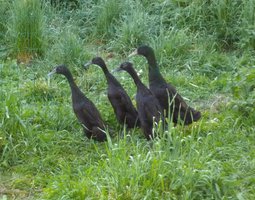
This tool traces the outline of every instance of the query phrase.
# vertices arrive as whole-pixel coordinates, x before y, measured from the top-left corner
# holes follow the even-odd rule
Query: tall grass
[[[59,9],[67,8],[70,9],[74,9],[78,7],[79,7],[79,5],[80,1],[78,0],[48,0],[52,6],[53,6]]]
[[[144,11],[144,7],[142,5],[139,1],[132,2],[130,1],[126,1],[125,4],[125,8],[122,13],[121,19],[119,24],[115,25],[116,33],[116,39],[112,42],[111,42],[109,46],[110,46],[116,51],[121,52],[119,53],[129,52],[129,50],[142,44],[148,43],[149,39],[150,41],[149,35],[152,35],[156,33],[158,29],[156,22],[157,19],[153,16],[151,16],[147,13]]]
[[[47,58],[51,60],[53,62],[57,64],[62,63],[81,66],[85,60],[88,60],[88,55],[91,55],[87,52],[86,47],[84,41],[76,34],[74,33],[66,27],[66,30],[58,34],[60,36],[56,38],[53,45],[51,45],[51,49],[47,52],[46,53]]]
[[[5,35],[7,30],[7,26],[6,22],[8,19],[9,15],[8,11],[9,11],[10,2],[2,0],[0,2],[1,5],[0,10],[0,39],[3,39]],[[3,41],[1,41],[0,45],[4,44],[3,43]]]
[[[250,27],[254,25],[254,15],[251,11],[253,7],[253,1],[249,1],[243,2],[238,0],[228,1],[224,0],[208,1],[197,0],[195,1],[184,1],[186,2],[179,1],[159,3],[154,6],[150,6],[150,9],[161,13],[163,21],[163,24],[167,27],[171,26],[181,28],[190,28],[191,31],[195,32],[199,32],[203,33],[207,35],[213,35],[219,46],[219,48],[226,49],[235,48],[240,45],[244,45],[245,44],[253,48],[253,44],[249,44],[245,42],[245,38],[249,38],[245,30],[250,30],[249,26]],[[252,33],[248,31],[250,35]]]
[[[250,0],[245,3],[243,3],[242,7],[242,11],[241,22],[242,26],[240,27],[241,39],[239,43],[242,48],[250,48],[255,49],[255,34],[253,30],[254,30],[255,26],[255,11],[254,13],[255,6],[255,2],[251,0]]]
[[[241,119],[239,123],[243,124],[242,120],[245,120],[247,125],[252,124],[255,117],[254,102],[255,104],[255,67],[253,66],[249,66],[247,67],[243,67],[239,68],[235,74],[233,76],[233,81],[231,80],[230,88],[234,97],[233,101],[232,102],[232,108],[236,111],[239,116],[240,120]]]
[[[3,0],[0,0],[0,35],[0,59],[3,59],[7,57],[9,53],[11,48],[9,47],[8,46],[8,39],[7,34],[8,26],[6,22],[7,22],[10,17],[10,6],[11,2]]]
[[[94,13],[95,11],[95,24],[94,29],[96,34],[95,37],[106,38],[108,38],[114,35],[115,31],[114,23],[115,24],[116,24],[121,13],[122,9],[122,5],[123,5],[122,1],[117,0],[101,0],[95,8]]]
[[[43,55],[44,51],[45,43],[45,36],[43,33],[45,26],[44,22],[43,3],[38,0],[14,0],[12,6],[12,13],[11,22],[9,30],[12,40],[13,49],[14,53],[18,55],[22,59],[28,57],[35,56],[39,56]]]

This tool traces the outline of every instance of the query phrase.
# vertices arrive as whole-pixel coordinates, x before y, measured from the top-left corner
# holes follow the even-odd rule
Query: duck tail
[[[190,107],[191,108],[187,109],[187,111],[186,115],[185,115],[183,120],[185,125],[192,124],[190,123],[194,122],[198,121],[201,117],[201,112],[199,111],[197,111]]]

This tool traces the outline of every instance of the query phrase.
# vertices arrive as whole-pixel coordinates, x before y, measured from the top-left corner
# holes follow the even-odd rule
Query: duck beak
[[[86,69],[90,68],[88,67],[93,63],[91,61],[87,63],[82,66]]]
[[[54,74],[56,73],[56,68],[54,69],[49,73],[48,72],[48,77],[49,77]]]
[[[128,57],[129,58],[133,56],[138,54],[137,49],[131,53]]]

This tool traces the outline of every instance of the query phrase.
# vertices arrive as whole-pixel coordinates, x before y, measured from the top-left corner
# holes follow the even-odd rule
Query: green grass
[[[114,25],[118,19],[122,10],[122,6],[121,1],[111,0],[108,1],[102,0],[100,1],[99,1],[97,7],[96,5],[95,14],[95,23],[94,30],[97,35],[94,37],[98,37],[106,38],[111,37],[113,34],[114,36],[115,29]]]
[[[116,1],[43,1],[41,6],[36,5],[36,18],[24,18],[29,11],[29,6],[19,12],[17,11],[32,0],[22,0],[11,3],[1,2],[0,15],[0,177],[0,199],[163,199],[255,199],[255,193],[255,156],[254,101],[255,97],[254,66],[254,1],[223,0],[211,1],[185,1],[181,0],[167,1]],[[201,111],[203,116],[200,121],[187,127],[170,125],[165,132],[158,130],[164,137],[148,142],[139,129],[126,131],[118,124],[106,94],[106,81],[101,69],[94,66],[85,71],[81,65],[95,56],[102,56],[110,70],[115,69],[136,46],[143,43],[149,44],[155,49],[161,71],[166,80],[176,86],[179,92],[189,104]],[[108,142],[100,143],[85,138],[81,127],[72,110],[69,84],[63,76],[54,76],[49,80],[46,75],[58,64],[67,63],[77,84],[90,100],[95,103],[110,131],[114,136]],[[144,83],[148,85],[148,72],[146,60],[139,56],[130,58]],[[114,74],[123,85],[134,103],[136,90],[132,80],[125,72]],[[22,51],[37,54],[29,63],[20,62],[17,52]],[[26,37],[14,39],[23,32],[36,33],[28,44],[17,41],[27,41]],[[23,18],[26,25],[20,26]],[[39,52],[34,52],[35,47]]]
[[[28,0],[19,0],[17,1],[13,1],[11,18],[11,22],[9,22],[11,25],[9,29],[9,32],[12,38],[13,44],[13,50],[16,55],[22,59],[20,60],[26,59],[27,57],[39,55],[43,55],[44,51],[44,46],[45,40],[43,35],[44,27],[43,5],[39,0],[34,1]]]

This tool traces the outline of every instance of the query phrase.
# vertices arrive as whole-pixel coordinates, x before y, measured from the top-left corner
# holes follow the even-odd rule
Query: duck
[[[161,108],[160,104],[157,99],[149,89],[142,83],[133,67],[133,63],[125,61],[127,62],[125,62],[121,63],[120,67],[115,70],[118,71],[127,71],[132,78],[137,88],[136,99],[137,108],[138,114],[143,132],[147,140],[152,140],[155,136],[153,132],[153,128],[154,122],[157,124],[164,120],[162,114],[163,112]]]
[[[96,107],[91,100],[88,99],[82,92],[76,84],[70,71],[67,66],[63,64],[63,65],[56,66],[48,75],[49,76],[56,73],[56,74],[60,74],[65,76],[69,83],[71,90],[72,104],[73,110],[79,122],[82,124],[85,135],[90,139],[92,139],[96,141],[102,142],[107,140],[107,137],[104,124],[101,116],[100,113]]]
[[[94,57],[91,61],[85,64],[84,66],[87,70],[88,66],[89,66],[93,64],[99,66],[102,70],[104,74],[107,81],[108,88],[107,89],[107,95],[110,102],[113,108],[116,117],[118,122],[122,125],[126,125],[128,129],[134,128],[140,126],[140,122],[139,120],[138,113],[131,100],[127,93],[119,82],[109,71],[104,61],[101,57]]]
[[[141,45],[127,57],[131,57],[135,55],[140,55],[146,58],[148,63],[149,72],[148,77],[149,75],[149,87],[151,91],[157,98],[164,112],[164,116],[171,119],[175,125],[181,120],[184,125],[188,125],[199,120],[201,117],[201,112],[196,110],[188,105],[177,91],[175,87],[171,84],[166,82],[166,81],[161,74],[155,57],[154,50],[150,46],[146,45]]]

